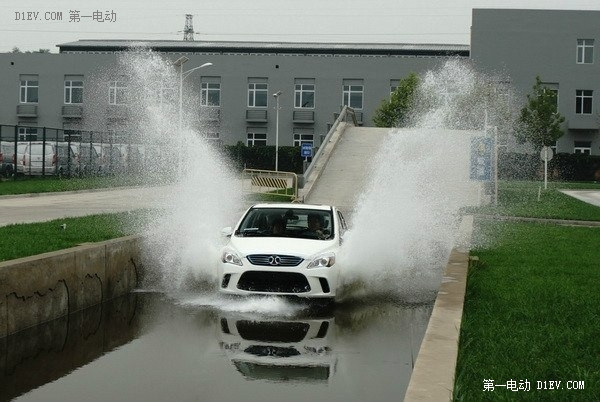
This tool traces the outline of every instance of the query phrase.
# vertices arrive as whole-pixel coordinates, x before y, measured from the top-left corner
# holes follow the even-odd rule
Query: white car
[[[228,228],[223,229],[223,234],[231,237],[222,251],[219,267],[220,292],[225,293],[243,295],[255,294],[268,295],[290,295],[308,298],[335,298],[339,274],[339,267],[336,263],[336,257],[346,225],[343,215],[334,206],[282,203],[280,204],[257,204],[248,209],[234,229]]]

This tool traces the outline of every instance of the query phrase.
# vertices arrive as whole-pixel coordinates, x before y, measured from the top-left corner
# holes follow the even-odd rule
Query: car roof
[[[255,204],[252,208],[280,208],[291,209],[289,208],[298,209],[302,209],[325,210],[329,210],[333,207],[329,205],[313,204],[291,203],[263,203],[259,204]]]

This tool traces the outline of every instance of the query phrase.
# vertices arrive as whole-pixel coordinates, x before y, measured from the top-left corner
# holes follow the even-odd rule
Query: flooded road
[[[309,308],[296,302],[270,299],[225,300],[213,295],[168,296],[157,293],[134,293],[127,296],[0,340],[0,400],[35,401],[301,401],[397,401],[403,398],[433,305],[402,305],[394,301],[369,300],[327,308]],[[262,310],[258,306],[271,306]]]

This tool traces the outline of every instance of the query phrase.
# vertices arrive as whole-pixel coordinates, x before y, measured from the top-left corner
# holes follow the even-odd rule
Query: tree
[[[18,53],[50,53],[50,49],[46,49],[40,48],[39,50],[35,51],[26,51],[24,52],[20,50],[21,49],[16,46],[12,48],[11,53],[17,54]]]
[[[375,112],[373,119],[374,124],[378,127],[400,127],[406,124],[411,109],[414,103],[416,90],[419,83],[419,78],[415,73],[411,73],[408,77],[400,80],[398,86],[391,95],[389,100],[383,100],[380,106]]]
[[[557,112],[557,93],[543,85],[538,75],[532,93],[527,95],[527,105],[521,109],[517,127],[515,131],[517,140],[521,143],[529,142],[539,150],[544,146],[554,145],[557,139],[564,135],[561,125],[566,119]]]

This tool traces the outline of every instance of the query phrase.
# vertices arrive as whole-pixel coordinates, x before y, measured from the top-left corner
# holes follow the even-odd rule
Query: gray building
[[[600,11],[473,9],[471,37],[471,57],[479,70],[497,72],[507,77],[518,95],[516,101],[523,104],[526,100],[526,94],[531,92],[537,75],[545,85],[558,93],[558,110],[565,118],[564,128],[565,134],[556,143],[557,152],[600,154],[600,55],[595,47],[600,41]]]
[[[450,57],[468,58],[469,50],[467,45],[320,44],[159,41],[82,40],[60,45],[60,54],[0,54],[0,91],[6,95],[0,101],[0,123],[63,128],[67,130],[89,129],[86,111],[92,80],[117,65],[118,53],[141,45],[160,53],[174,61],[183,56],[188,58],[184,72],[210,61],[212,66],[193,72],[184,83],[202,97],[198,112],[207,136],[231,145],[241,141],[249,145],[275,145],[276,119],[274,93],[280,91],[279,145],[298,145],[302,142],[312,142],[317,147],[343,105],[353,106],[361,123],[369,126],[375,109],[387,98],[399,79],[413,72],[419,73],[438,66]],[[127,110],[125,99],[126,83],[111,79],[93,92],[105,94],[105,103],[109,111],[105,129],[118,131],[119,124],[125,125],[126,114],[120,115],[120,109]],[[39,137],[39,130],[22,128],[19,134],[22,139]],[[96,131],[104,128],[95,126]]]
[[[93,79],[116,67],[119,53],[140,45],[158,52],[173,61],[183,56],[187,56],[186,71],[210,61],[213,66],[191,73],[184,84],[202,99],[197,111],[204,135],[230,145],[241,141],[249,145],[273,145],[275,141],[275,93],[280,90],[279,145],[295,145],[311,141],[317,146],[343,105],[354,106],[363,125],[371,125],[374,112],[400,79],[412,72],[420,73],[439,66],[451,57],[470,59],[481,72],[495,72],[507,79],[516,91],[514,101],[521,107],[538,74],[549,88],[558,92],[558,111],[567,118],[564,125],[566,134],[557,141],[557,151],[600,154],[599,114],[600,64],[595,46],[600,39],[600,11],[474,9],[470,45],[366,44],[345,44],[167,41],[84,40],[58,45],[60,54],[0,54],[0,124],[42,126],[64,129],[70,134],[81,128],[117,132],[127,125],[126,84],[117,79],[106,80],[100,89]],[[98,115],[97,102],[106,104],[107,118],[99,127],[97,119],[89,119],[89,115]],[[18,134],[21,139],[39,138],[39,130],[21,127]],[[90,93],[102,94],[92,109]]]

